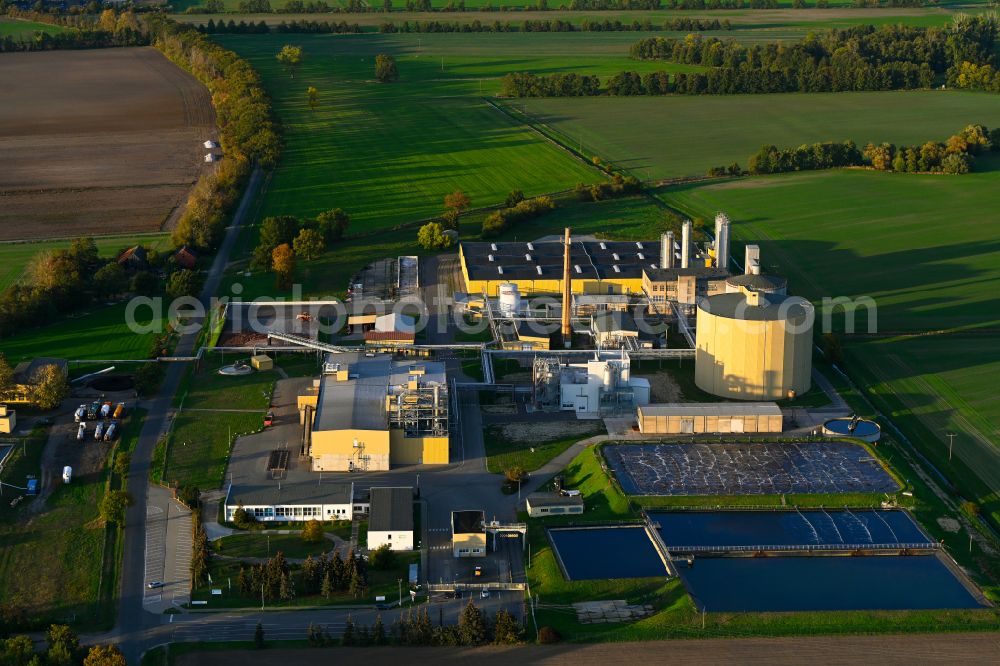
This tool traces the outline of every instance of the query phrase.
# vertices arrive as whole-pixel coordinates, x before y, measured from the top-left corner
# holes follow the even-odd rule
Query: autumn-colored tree
[[[301,63],[303,56],[302,48],[298,46],[288,45],[284,45],[277,55],[276,59],[294,79],[294,73]]]
[[[318,106],[319,102],[319,96],[318,89],[310,85],[307,89],[307,101],[308,105],[311,110],[315,111]]]
[[[276,276],[276,286],[280,289],[290,289],[293,281],[295,263],[295,258],[291,245],[284,243],[274,248],[272,252],[272,266]]]
[[[301,230],[293,242],[294,254],[306,260],[313,260],[319,258],[325,252],[325,240],[322,234],[317,230],[305,228]]]
[[[83,666],[126,666],[126,659],[116,645],[94,645],[90,650],[83,662]]]
[[[127,507],[132,504],[132,500],[126,491],[120,490],[110,490],[105,494],[100,503],[99,512],[102,518],[107,522],[113,522],[120,525],[124,524]]]
[[[313,544],[322,542],[324,538],[324,532],[322,526],[318,520],[313,519],[307,522],[302,531],[301,536],[304,542]]]
[[[441,224],[436,222],[429,222],[420,228],[418,232],[417,239],[418,244],[422,248],[427,250],[442,249],[449,247],[452,241],[450,237],[444,234],[444,230]]]
[[[377,54],[375,62],[375,77],[379,82],[384,83],[396,81],[399,79],[399,75],[395,60],[393,56],[385,54]]]
[[[33,377],[32,400],[40,409],[45,410],[55,409],[69,393],[69,385],[66,375],[60,367],[54,364],[47,364],[38,369]]]
[[[444,204],[447,209],[455,210],[460,213],[467,209],[471,202],[470,197],[461,190],[457,190],[444,197]]]

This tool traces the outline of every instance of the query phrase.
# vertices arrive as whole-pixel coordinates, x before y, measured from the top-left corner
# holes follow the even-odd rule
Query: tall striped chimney
[[[689,220],[684,220],[682,227],[681,256],[681,267],[686,269],[689,268],[690,254],[690,247],[692,226],[692,222]]]
[[[571,344],[572,337],[571,316],[571,293],[571,243],[570,228],[566,227],[564,234],[564,262],[563,285],[562,324],[562,334],[564,345],[568,348]]]

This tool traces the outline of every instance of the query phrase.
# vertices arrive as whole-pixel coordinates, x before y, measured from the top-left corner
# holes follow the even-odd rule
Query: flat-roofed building
[[[454,557],[458,558],[471,557],[486,557],[486,547],[485,512],[480,510],[461,510],[452,512],[452,544]]]
[[[673,301],[686,305],[695,305],[699,298],[724,293],[726,289],[726,280],[729,276],[729,272],[720,268],[701,266],[694,266],[687,268],[663,268],[653,267],[643,269],[642,289],[653,303],[662,303]]]
[[[639,333],[635,319],[629,312],[615,311],[596,312],[592,317],[591,330],[598,348],[621,347],[625,344],[625,338],[634,338],[638,341]]]
[[[774,402],[750,403],[721,403],[663,403],[640,405],[637,409],[637,419],[640,432],[647,434],[705,434],[728,433],[782,433],[783,417],[780,408]]]
[[[232,521],[234,512],[241,507],[259,522],[299,522],[313,520],[327,521],[338,520],[352,520],[354,509],[354,483],[322,482],[321,478],[314,482],[293,482],[277,483],[262,476],[259,483],[247,479],[229,487],[225,501],[225,516],[227,521]]]
[[[553,492],[536,492],[528,495],[526,499],[526,507],[530,517],[544,517],[553,515],[580,514],[584,513],[584,500],[579,494],[571,496]]]
[[[368,522],[368,549],[375,549],[387,544],[394,551],[408,551],[414,548],[413,491],[412,487],[371,487],[370,492],[370,508]]]

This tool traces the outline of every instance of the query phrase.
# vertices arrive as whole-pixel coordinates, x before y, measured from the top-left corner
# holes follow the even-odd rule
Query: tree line
[[[266,168],[274,165],[280,152],[280,138],[272,117],[270,100],[265,93],[258,73],[244,60],[211,40],[192,26],[180,25],[161,15],[153,15],[148,21],[153,45],[175,64],[189,72],[209,89],[215,107],[219,136],[224,158],[215,168],[200,177],[188,199],[187,204],[171,236],[174,244],[204,249],[215,248],[223,236],[226,216],[236,205],[254,162]]]
[[[365,562],[351,550],[345,560],[336,551],[331,559],[324,554],[315,559],[308,557],[300,566],[297,577],[281,551],[265,562],[241,567],[237,577],[237,586],[244,597],[271,600],[291,601],[296,595],[296,577],[304,595],[309,596],[320,595],[327,599],[338,593],[348,592],[356,599],[365,595],[368,587],[368,581]]]
[[[522,32],[527,33],[550,32],[622,32],[708,30],[730,30],[731,26],[729,20],[678,18],[665,20],[661,23],[654,23],[647,18],[642,21],[623,22],[619,20],[609,20],[597,21],[585,20],[577,24],[562,20],[526,20],[520,23],[494,21],[490,22],[482,22],[477,19],[467,23],[456,21],[451,22],[433,21],[406,21],[399,23],[387,22],[380,24],[378,31],[385,34],[404,33],[511,33]]]
[[[4,12],[10,17],[58,26],[68,30],[57,32],[35,31],[30,39],[16,39],[10,34],[0,39],[0,52],[105,48],[147,45],[149,41],[148,33],[135,12],[129,9],[120,12],[114,9],[105,9],[94,16],[84,15],[61,16],[41,12],[21,10],[12,6]]]
[[[357,625],[349,615],[339,640],[327,633],[323,626],[310,623],[306,633],[309,647],[352,646],[362,647],[391,645],[406,646],[479,646],[488,644],[503,645],[517,644],[523,640],[524,629],[509,611],[500,608],[491,619],[470,600],[459,614],[459,622],[455,625],[445,625],[443,621],[443,609],[439,608],[437,625],[432,620],[426,606],[414,612],[412,608],[402,615],[386,630],[379,614],[371,626]]]
[[[88,647],[81,646],[79,638],[68,626],[52,624],[46,632],[44,645],[38,652],[32,637],[25,635],[16,635],[0,640],[0,664],[12,666],[126,666],[126,659],[115,644],[99,644]]]
[[[546,214],[556,208],[555,202],[547,195],[525,200],[522,191],[518,190],[509,194],[506,202],[507,206],[491,213],[485,218],[482,224],[481,234],[482,238],[492,238],[500,235],[514,225]]]
[[[599,95],[625,96],[679,94],[730,94],[800,92],[826,92],[928,88],[943,74],[965,87],[1000,86],[995,74],[997,56],[994,49],[997,30],[997,19],[988,16],[969,18],[957,17],[952,25],[945,29],[901,26],[857,26],[843,30],[831,30],[820,36],[812,34],[794,45],[771,44],[744,46],[731,41],[691,34],[681,40],[658,37],[646,38],[632,45],[629,55],[639,60],[661,60],[711,67],[707,72],[677,73],[662,71],[643,74],[633,71],[620,72],[603,82],[595,75],[564,73],[541,76],[525,72],[506,74],[501,81],[501,96],[512,97],[594,96]],[[975,76],[982,69],[987,75]]]
[[[765,174],[844,167],[869,167],[876,170],[906,173],[934,173],[963,174],[972,170],[975,156],[987,151],[1000,151],[1000,128],[991,130],[982,125],[970,125],[943,142],[930,141],[914,146],[897,146],[891,143],[869,143],[862,150],[853,141],[806,144],[796,148],[780,149],[772,145],[766,145],[749,157],[748,170],[750,174]]]
[[[364,31],[358,23],[350,24],[344,21],[337,22],[308,20],[282,21],[278,25],[270,26],[262,20],[256,23],[242,20],[238,23],[231,19],[227,22],[220,19],[217,24],[212,18],[205,24],[198,24],[197,29],[201,32],[207,34],[265,34],[273,32],[280,34],[358,34]]]
[[[957,66],[950,69],[948,73],[948,85],[953,87],[991,92],[995,93],[1000,92],[1000,71],[992,64],[986,64],[978,65],[969,61],[964,61]]]

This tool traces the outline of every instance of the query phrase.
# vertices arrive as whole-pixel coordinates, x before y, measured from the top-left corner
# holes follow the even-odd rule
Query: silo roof
[[[715,316],[733,319],[756,321],[796,320],[805,318],[813,309],[812,304],[800,297],[775,294],[767,294],[764,298],[766,305],[756,306],[748,304],[746,295],[741,292],[735,292],[707,297],[699,302],[699,308]]]
[[[727,284],[735,286],[742,286],[752,290],[766,291],[784,288],[787,284],[787,280],[783,277],[758,274],[742,274],[731,276],[726,280]]]

